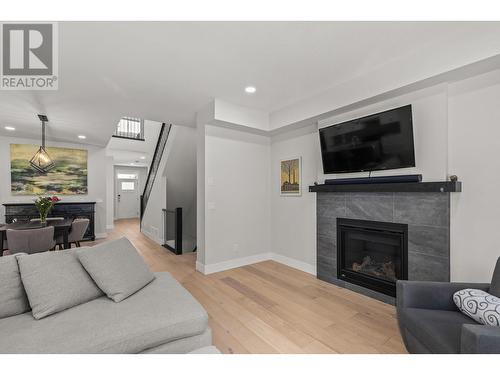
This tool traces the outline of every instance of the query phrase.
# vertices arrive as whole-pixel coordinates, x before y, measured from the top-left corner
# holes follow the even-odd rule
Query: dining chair
[[[48,226],[43,228],[37,229],[18,230],[10,229],[7,230],[7,238],[10,254],[13,254],[22,252],[31,254],[48,251],[54,248],[56,244],[54,237],[54,226]]]
[[[85,218],[81,218],[79,219],[75,219],[72,223],[70,231],[68,235],[68,241],[70,248],[74,242],[76,247],[81,247],[80,242],[82,241],[86,231],[89,225],[90,220]],[[60,250],[64,243],[62,235],[58,235],[56,239],[56,243]]]

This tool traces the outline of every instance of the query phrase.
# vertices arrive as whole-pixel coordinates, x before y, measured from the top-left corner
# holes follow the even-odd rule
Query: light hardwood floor
[[[140,233],[137,220],[117,220],[114,229],[106,240],[126,236],[132,241],[153,271],[169,271],[204,306],[208,313],[215,345],[224,353],[406,353],[398,330],[394,307],[336,286],[320,281],[311,275],[272,261],[268,261],[205,276],[195,270],[195,253],[176,256]]]

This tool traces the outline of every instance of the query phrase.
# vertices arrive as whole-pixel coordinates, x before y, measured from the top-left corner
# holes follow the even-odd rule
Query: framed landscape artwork
[[[10,151],[11,173],[11,191],[12,195],[35,195],[39,194],[56,195],[88,195],[87,167],[88,151],[81,149],[74,149],[54,147],[47,147],[47,152],[55,162],[55,167],[45,174],[42,174],[31,167],[29,161],[35,153],[39,149],[39,145],[20,144],[10,144]]]
[[[281,160],[280,165],[280,192],[282,196],[301,196],[301,157],[295,157]]]

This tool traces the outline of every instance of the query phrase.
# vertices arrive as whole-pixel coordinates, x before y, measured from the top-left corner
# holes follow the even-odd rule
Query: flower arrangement
[[[39,213],[40,219],[42,223],[46,223],[47,216],[53,207],[55,203],[61,201],[59,200],[61,199],[56,196],[48,197],[41,196],[36,199],[35,200],[35,205]]]

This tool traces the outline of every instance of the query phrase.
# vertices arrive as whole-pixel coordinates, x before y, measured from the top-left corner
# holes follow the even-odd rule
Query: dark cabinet
[[[84,240],[95,240],[95,202],[60,202],[55,204],[48,217],[60,217],[76,219],[77,218],[88,218],[90,221],[86,232],[84,236]],[[38,218],[39,216],[38,212],[34,204],[30,203],[5,203],[5,222],[9,224],[16,221],[28,221],[33,218]]]

